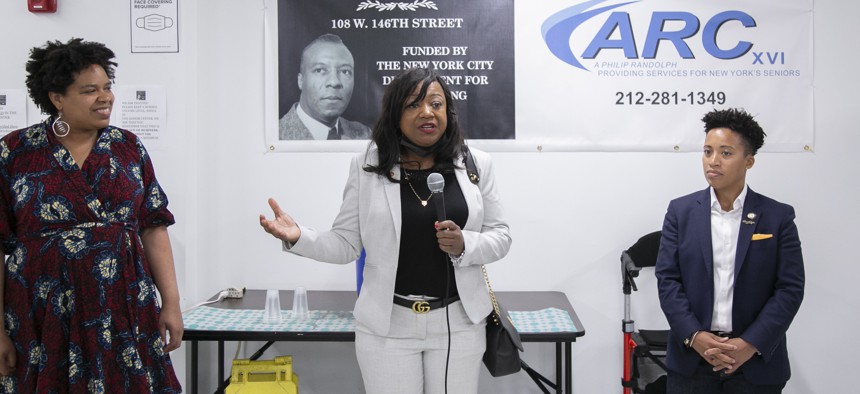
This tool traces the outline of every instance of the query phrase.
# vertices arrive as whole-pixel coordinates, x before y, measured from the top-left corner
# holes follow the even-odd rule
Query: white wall
[[[256,216],[267,212],[266,197],[273,196],[301,223],[326,229],[337,212],[350,153],[266,153],[263,137],[263,32],[264,0],[180,2],[180,54],[130,54],[127,0],[61,0],[56,15],[29,14],[23,1],[0,1],[0,34],[3,38],[0,88],[24,88],[24,64],[30,48],[51,39],[65,40],[73,36],[104,42],[118,54],[117,84],[164,84],[168,97],[168,147],[152,153],[158,176],[169,196],[178,224],[170,229],[185,307],[201,301],[223,287],[354,289],[354,267],[322,264],[282,253],[278,243],[260,230]],[[588,332],[574,347],[574,390],[579,393],[617,393],[621,375],[621,319],[623,311],[618,259],[621,251],[645,233],[659,229],[668,200],[705,186],[696,153],[493,153],[493,158],[515,240],[508,258],[490,268],[495,288],[507,290],[556,290],[566,292]],[[807,268],[807,296],[789,332],[789,351],[794,373],[785,390],[786,394],[847,392],[859,342],[850,330],[857,325],[860,298],[852,288],[860,274],[853,246],[860,237],[860,212],[855,201],[860,193],[860,162],[854,153],[860,145],[860,134],[850,116],[860,113],[859,55],[847,36],[860,9],[858,3],[823,0],[815,2],[815,153],[796,154],[761,153],[747,180],[753,189],[795,206]],[[280,343],[265,355],[293,354],[304,393],[360,393],[361,382],[350,343]],[[661,327],[666,325],[656,301],[655,280],[648,273],[638,281],[643,290],[634,296],[634,317],[640,327]],[[524,374],[498,379],[482,377],[481,392],[512,393],[533,392],[532,384]],[[528,344],[525,359],[548,375],[554,370],[551,344]],[[214,362],[202,365],[205,393],[214,389]],[[182,351],[173,354],[179,374],[185,374],[185,357]],[[203,346],[203,360],[211,360],[215,346]],[[658,132],[662,125],[642,125]],[[32,110],[31,123],[41,117]]]

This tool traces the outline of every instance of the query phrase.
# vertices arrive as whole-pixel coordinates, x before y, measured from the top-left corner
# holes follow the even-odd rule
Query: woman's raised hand
[[[294,220],[280,208],[278,204],[273,198],[269,198],[268,202],[274,214],[274,219],[270,220],[266,219],[265,215],[260,214],[260,224],[266,232],[281,240],[289,242],[291,244],[297,242],[301,234],[300,229]]]

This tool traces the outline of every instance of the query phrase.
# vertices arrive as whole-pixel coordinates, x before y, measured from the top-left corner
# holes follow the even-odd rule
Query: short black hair
[[[114,68],[118,64],[113,62],[114,52],[101,43],[84,41],[80,38],[73,38],[65,43],[58,41],[48,41],[45,46],[32,48],[29,59],[26,65],[26,84],[30,96],[35,104],[44,112],[56,116],[58,111],[49,98],[50,92],[65,94],[68,87],[72,85],[80,72],[93,65],[101,66],[110,80],[114,80]]]
[[[436,82],[442,87],[446,102],[447,127],[437,147],[434,168],[442,172],[453,170],[456,165],[452,164],[454,159],[464,153],[467,148],[464,140],[465,136],[460,126],[452,93],[442,77],[433,70],[426,68],[413,68],[403,72],[393,79],[386,89],[383,97],[381,111],[378,119],[372,130],[372,142],[377,146],[379,159],[378,164],[374,166],[370,165],[365,166],[364,170],[388,177],[392,182],[396,182],[390,175],[390,170],[396,165],[400,163],[401,149],[400,139],[404,138],[400,129],[400,120],[406,107],[411,104],[423,100],[431,83]],[[412,96],[416,87],[420,88],[418,96]]]
[[[737,108],[731,108],[723,110],[714,110],[704,115],[702,121],[705,123],[704,128],[705,133],[716,128],[727,128],[739,134],[742,138],[743,142],[746,146],[746,154],[756,155],[759,148],[763,146],[766,135],[761,126],[755,121],[753,116],[744,110]]]
[[[318,37],[313,40],[303,48],[300,59],[299,68],[300,73],[304,72],[303,68],[305,59],[310,48],[318,44],[324,43],[337,44],[342,45],[346,47],[340,36],[330,33],[326,33]],[[349,51],[349,48],[346,49]]]

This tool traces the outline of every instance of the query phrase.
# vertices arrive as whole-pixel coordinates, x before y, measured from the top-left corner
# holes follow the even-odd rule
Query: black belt
[[[423,300],[412,300],[403,298],[395,295],[393,300],[395,304],[412,309],[416,313],[426,313],[432,310],[444,307],[460,299],[459,294],[445,299],[440,299],[431,301]]]

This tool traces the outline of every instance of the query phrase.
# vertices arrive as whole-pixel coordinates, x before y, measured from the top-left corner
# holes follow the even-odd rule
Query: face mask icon
[[[159,31],[173,26],[174,22],[172,18],[167,17],[157,14],[151,14],[144,17],[137,18],[135,22],[136,26],[143,29],[151,31]]]

